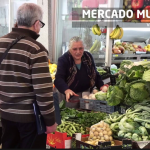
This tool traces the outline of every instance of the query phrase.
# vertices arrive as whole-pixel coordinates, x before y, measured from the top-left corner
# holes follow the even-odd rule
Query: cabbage
[[[106,92],[104,92],[100,91],[101,92],[98,92],[95,94],[95,98],[98,100],[106,100]]]
[[[111,106],[115,106],[121,103],[124,99],[124,93],[123,89],[116,85],[114,86],[109,86],[107,93],[107,104]]]
[[[134,81],[128,84],[127,83],[126,90],[128,94],[126,96],[125,100],[127,105],[131,105],[133,101],[133,103],[141,102],[145,99],[149,98],[149,94],[150,90],[149,86],[149,82],[147,82],[143,80],[136,80],[138,81]]]
[[[146,71],[145,71],[143,75],[142,79],[146,81],[150,81],[150,70]]]

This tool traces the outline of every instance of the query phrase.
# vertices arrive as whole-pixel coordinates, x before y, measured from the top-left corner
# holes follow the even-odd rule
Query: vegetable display
[[[105,70],[99,67],[97,67],[97,71],[98,71],[100,75],[102,75],[108,72],[105,71]]]
[[[107,93],[107,104],[111,106],[115,106],[119,104],[123,101],[124,97],[125,96],[123,91],[119,86],[115,85],[116,86],[109,86]]]
[[[150,140],[150,135],[149,137],[150,131],[150,100],[146,100],[133,106],[126,110],[126,113],[122,115],[117,112],[110,114],[106,116],[104,122],[108,123],[109,124],[111,129],[113,132],[113,137],[116,138],[125,138],[130,139],[134,141],[145,141]]]
[[[121,71],[117,79],[116,79],[117,81],[115,86],[109,86],[109,88],[107,92],[107,97],[106,102],[107,100],[108,105],[113,106],[119,105],[117,104],[131,106],[137,103],[141,102],[146,99],[149,99],[150,97],[150,61],[132,62],[128,60],[126,60],[121,63],[120,68]]]
[[[56,131],[63,133],[67,133],[68,136],[72,136],[73,134],[78,133],[87,134],[85,133],[89,134],[88,133],[85,128],[86,127],[84,127],[79,124],[73,122],[67,121],[62,121],[62,124],[58,126]]]
[[[103,120],[106,115],[106,113],[100,112],[94,113],[96,112],[85,112],[79,111],[75,109],[71,108],[66,108],[62,110],[61,111],[61,118],[63,121],[67,121],[76,122],[74,123],[80,124],[86,127],[90,127],[94,124],[98,123],[99,121]]]
[[[87,142],[86,140],[86,143],[93,145],[98,145],[98,143],[99,141],[104,142],[106,142],[111,141],[112,147],[114,144],[112,134],[112,132],[109,125],[106,123],[102,121],[96,124],[91,126],[90,131],[89,137]]]
[[[95,94],[95,98],[98,100],[103,100],[101,101],[106,100],[107,96],[107,93],[105,92],[100,91]]]

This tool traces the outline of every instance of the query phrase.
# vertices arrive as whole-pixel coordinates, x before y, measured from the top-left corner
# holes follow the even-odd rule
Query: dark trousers
[[[2,125],[2,147],[3,149],[14,148],[28,148],[26,149],[33,148],[46,148],[46,134],[41,135],[37,135],[36,124],[35,122],[31,123],[19,123],[10,121],[3,119],[1,119]]]

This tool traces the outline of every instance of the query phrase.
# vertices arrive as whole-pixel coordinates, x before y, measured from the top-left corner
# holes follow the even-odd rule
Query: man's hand
[[[54,125],[50,126],[46,126],[46,134],[52,133],[56,131],[57,127],[58,124],[56,122]]]
[[[68,88],[65,92],[66,96],[66,101],[68,102],[70,98],[70,96],[74,96],[72,95],[76,96],[80,96],[78,95],[71,90],[69,89]]]

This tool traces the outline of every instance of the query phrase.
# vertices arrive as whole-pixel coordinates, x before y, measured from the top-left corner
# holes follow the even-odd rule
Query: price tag
[[[113,57],[118,57],[118,55],[113,55]]]

